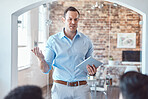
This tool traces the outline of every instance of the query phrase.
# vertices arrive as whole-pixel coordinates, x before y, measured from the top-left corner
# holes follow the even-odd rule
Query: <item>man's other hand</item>
[[[89,66],[91,65],[87,65],[88,74],[91,75],[95,75],[96,71],[97,73],[97,67],[96,69],[95,65]]]

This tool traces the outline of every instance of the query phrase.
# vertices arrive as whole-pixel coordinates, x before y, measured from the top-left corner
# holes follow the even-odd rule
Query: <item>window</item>
[[[47,10],[45,6],[44,7],[43,5],[39,7],[39,29],[38,40],[38,44],[39,48],[43,51],[44,54],[45,45],[46,39],[47,41],[46,36],[47,38],[46,33],[46,14]]]
[[[29,16],[29,12],[27,12],[23,14],[18,17],[18,70],[19,70],[30,67],[30,51],[31,53],[29,45],[30,41],[29,39],[30,37],[30,28],[29,30],[30,23]]]
[[[31,66],[31,57],[30,57],[32,52],[31,51],[32,46],[34,46],[32,47],[38,46],[43,52],[44,53],[45,46],[47,38],[46,25],[46,16],[47,8],[42,5],[43,6],[40,6],[38,10],[39,10],[38,13],[34,12],[34,10],[30,11],[32,12],[27,12],[23,14],[18,17],[18,70],[21,70],[27,68]],[[40,24],[36,27],[34,27],[32,28],[37,28],[34,30],[39,30],[36,32],[34,32],[39,34],[33,34],[35,33],[30,31],[30,27],[32,27],[31,25],[31,22],[37,21],[38,20],[38,22],[36,23]],[[32,16],[36,16],[39,19],[36,20],[32,19],[31,20]],[[31,45],[33,43],[31,42],[32,40],[35,45]],[[36,15],[37,13],[38,15],[38,16]],[[37,38],[36,40],[34,39]],[[31,35],[32,34],[34,35]]]

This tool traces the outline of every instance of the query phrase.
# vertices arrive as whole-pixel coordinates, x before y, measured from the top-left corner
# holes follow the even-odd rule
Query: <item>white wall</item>
[[[0,90],[0,99],[2,99],[4,96],[11,88],[13,81],[10,80],[13,80],[11,76],[11,70],[12,70],[11,66],[16,64],[15,63],[14,61],[17,61],[13,58],[18,53],[12,53],[16,46],[17,46],[17,42],[16,44],[13,44],[11,43],[13,39],[12,40],[12,36],[14,39],[15,35],[13,37],[11,34],[11,14],[18,10],[27,6],[31,4],[33,4],[37,2],[42,1],[41,3],[43,3],[43,0],[0,0],[0,35],[0,46],[1,44],[0,53]],[[146,18],[148,19],[148,8],[147,3],[148,5],[148,0],[114,0],[116,2],[122,2],[126,4],[130,5],[140,10],[145,13],[146,13]],[[145,62],[142,64],[146,66],[146,63],[148,66],[148,61],[145,60],[148,58],[148,43],[145,42],[148,42],[148,39],[145,38],[148,38],[148,33],[145,33],[145,34],[143,37],[144,42],[142,43],[146,45],[147,46],[143,47],[144,51],[146,51],[143,57],[144,57]],[[143,71],[143,72],[148,74],[148,67],[146,67],[145,67]],[[148,26],[146,26],[146,31],[142,31],[144,32],[147,32],[148,30]],[[148,20],[145,21],[147,22],[143,24],[148,24]],[[13,43],[16,42],[15,40]]]
[[[9,92],[12,87],[17,81],[16,81],[17,79],[12,78],[11,73],[12,75],[12,69],[14,72],[13,68],[11,68],[12,65],[16,65],[16,59],[13,59],[16,57],[17,53],[14,53],[14,49],[18,49],[15,47],[17,47],[17,40],[14,40],[13,38],[18,36],[16,35],[11,36],[11,15],[15,12],[23,8],[32,4],[34,4],[34,5],[27,8],[23,10],[18,12],[16,16],[21,14],[26,10],[28,10],[32,8],[42,4],[46,2],[48,2],[51,0],[0,0],[0,33],[0,46],[1,44],[0,53],[0,90],[0,99],[1,99]],[[16,75],[17,73],[17,69],[15,73]],[[13,43],[12,44],[12,39],[13,41]],[[13,44],[15,42],[16,44]]]

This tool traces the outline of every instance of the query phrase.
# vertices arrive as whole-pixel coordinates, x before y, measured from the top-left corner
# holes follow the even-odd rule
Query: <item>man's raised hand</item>
[[[44,59],[44,54],[43,56],[41,49],[40,51],[39,47],[36,47],[30,50],[38,57],[40,61],[43,61]]]

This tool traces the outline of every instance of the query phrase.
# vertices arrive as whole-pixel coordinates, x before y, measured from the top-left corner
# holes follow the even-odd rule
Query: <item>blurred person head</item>
[[[135,71],[129,71],[131,72],[127,72],[120,77],[120,85],[119,85],[121,93],[121,97],[120,98],[122,97],[122,99],[148,99],[148,76]]]
[[[26,86],[21,86],[14,89],[9,92],[7,96],[6,95],[4,99],[43,99],[42,95],[42,91],[40,87],[33,85],[24,85]]]

